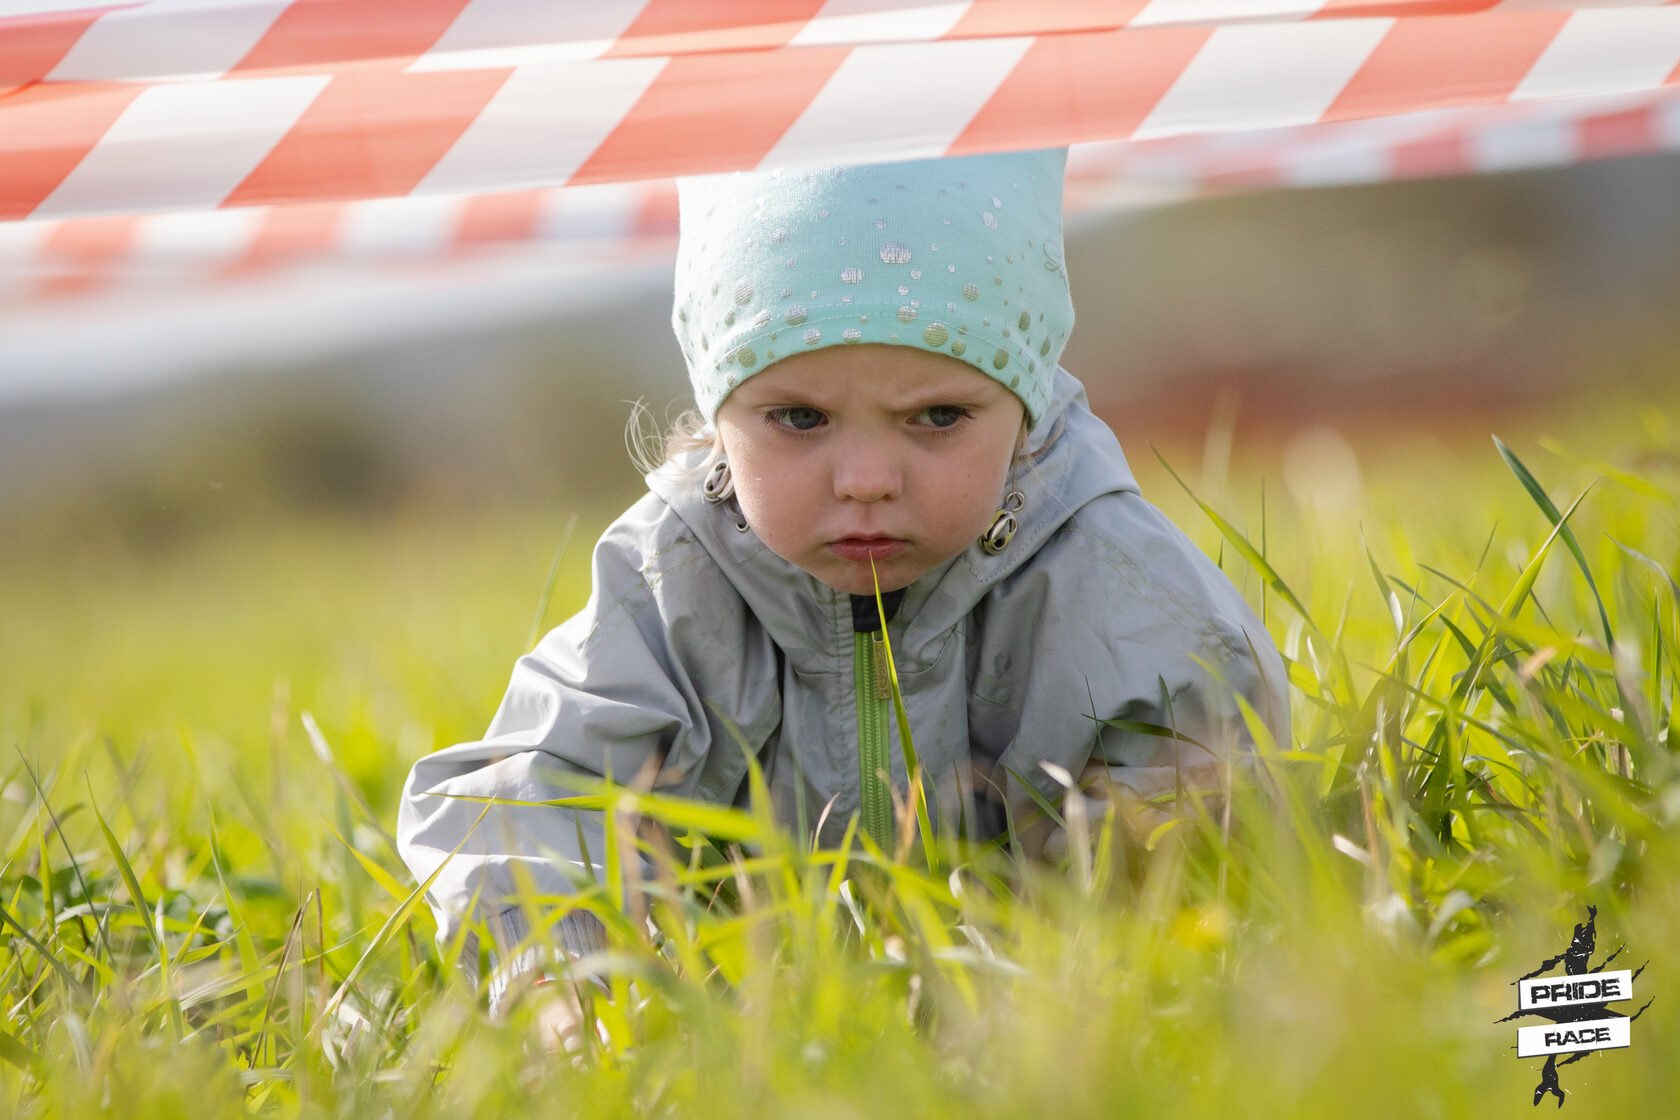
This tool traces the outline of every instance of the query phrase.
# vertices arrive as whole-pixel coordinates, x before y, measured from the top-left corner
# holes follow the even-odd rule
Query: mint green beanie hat
[[[1052,377],[1074,321],[1064,258],[1061,210],[1065,148],[887,164],[748,172],[679,179],[680,241],[676,268],[673,325],[686,360],[698,407],[708,421],[737,384],[786,356],[833,345],[879,343],[915,347],[964,361],[1014,391],[1035,425],[1049,404]]]

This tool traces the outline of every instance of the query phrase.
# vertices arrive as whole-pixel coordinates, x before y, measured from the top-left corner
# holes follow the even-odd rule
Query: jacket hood
[[[1029,560],[1081,507],[1106,494],[1139,491],[1136,482],[1114,433],[1090,411],[1083,384],[1059,367],[1052,382],[1052,401],[1042,420],[1031,429],[1024,464],[1016,472],[1016,485],[1027,496],[1015,537],[999,555],[989,555],[975,542],[947,564],[931,570],[907,587],[893,627],[904,629],[904,639],[895,638],[895,651],[913,667],[920,647],[939,638],[977,606],[988,591]],[[750,529],[739,530],[740,514],[733,500],[714,504],[704,499],[699,484],[706,452],[698,451],[679,456],[645,477],[650,490],[665,502],[690,530],[781,648],[798,662],[801,651],[829,654],[833,634],[851,633],[850,595],[833,589],[769,550]]]

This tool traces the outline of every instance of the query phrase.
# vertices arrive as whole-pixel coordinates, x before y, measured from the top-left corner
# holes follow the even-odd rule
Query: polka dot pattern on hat
[[[707,419],[740,382],[788,355],[833,345],[877,343],[918,347],[962,361],[1015,391],[1035,424],[1049,404],[1051,379],[1072,327],[1073,313],[1063,255],[1061,211],[1065,148],[890,164],[737,173],[679,180],[681,228],[672,319],[700,409]]]

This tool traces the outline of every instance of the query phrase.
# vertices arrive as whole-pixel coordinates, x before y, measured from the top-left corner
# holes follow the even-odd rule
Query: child
[[[522,658],[484,739],[436,752],[413,767],[399,818],[401,852],[421,880],[449,858],[429,892],[444,940],[473,918],[486,917],[504,955],[531,934],[520,885],[551,898],[572,892],[604,847],[600,814],[551,807],[496,805],[468,838],[483,805],[451,794],[536,801],[572,795],[563,774],[658,775],[663,791],[730,804],[746,800],[745,742],[763,768],[779,818],[791,826],[822,817],[822,839],[835,842],[851,818],[891,850],[894,794],[908,785],[892,717],[874,591],[877,576],[903,699],[935,813],[978,837],[1001,833],[1006,812],[1033,814],[1023,780],[1054,801],[1064,794],[1057,775],[1100,776],[1140,799],[1220,785],[1224,756],[1248,743],[1234,695],[1242,695],[1287,743],[1283,667],[1268,636],[1220,570],[1141,496],[1113,434],[1089,411],[1081,385],[1057,364],[1074,319],[1061,247],[1062,150],[875,166],[717,176],[683,183],[674,319],[703,423],[647,480],[650,492],[605,531],[595,550],[590,603]],[[599,947],[603,930],[588,914],[572,912],[548,932],[570,954]],[[1098,724],[1110,718],[1177,729],[1181,740]],[[500,968],[500,981],[550,959],[529,949]]]

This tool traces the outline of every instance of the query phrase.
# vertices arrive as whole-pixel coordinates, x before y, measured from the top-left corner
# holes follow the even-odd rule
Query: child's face
[[[845,345],[790,356],[739,385],[721,405],[716,420],[741,508],[752,529],[772,551],[839,591],[868,595],[873,589],[869,560],[873,559],[882,591],[900,588],[964,551],[987,528],[998,506],[1023,427],[1024,406],[1010,390],[958,360],[911,347],[884,345]]]

